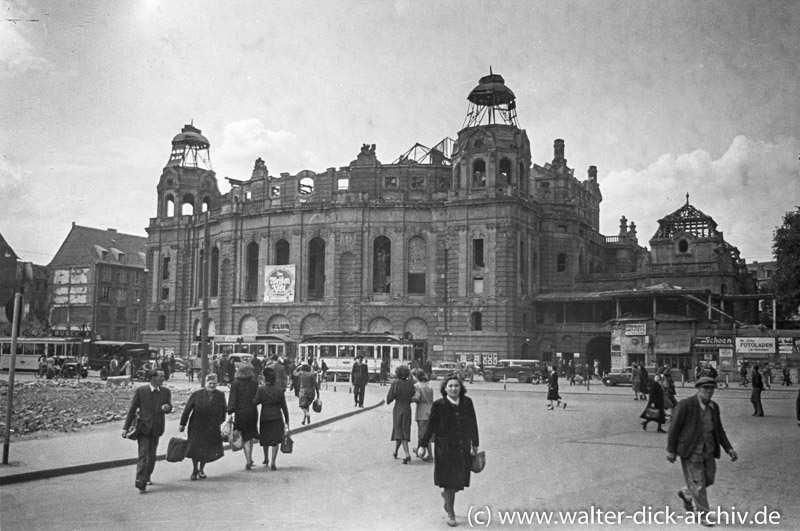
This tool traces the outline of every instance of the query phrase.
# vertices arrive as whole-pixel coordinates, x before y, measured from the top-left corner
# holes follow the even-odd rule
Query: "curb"
[[[0,477],[0,486],[8,485],[68,475],[78,474],[103,470],[120,467],[136,465],[138,457],[129,458],[76,465],[71,466],[12,474]],[[317,423],[290,430],[291,435],[295,435],[345,419],[378,408],[386,402],[382,400],[374,405],[356,409],[321,421]],[[155,456],[157,461],[166,460],[166,453]],[[226,443],[223,447],[224,450],[230,450],[230,445]]]

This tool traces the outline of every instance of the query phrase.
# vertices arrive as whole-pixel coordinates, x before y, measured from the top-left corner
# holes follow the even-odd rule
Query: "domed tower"
[[[163,171],[157,188],[159,197],[157,216],[159,218],[196,214],[219,206],[221,196],[218,187],[215,173],[211,165],[209,152],[210,142],[201,134],[201,130],[188,123],[180,133],[173,138],[171,155]]]
[[[527,196],[531,155],[529,142],[525,131],[518,126],[516,111],[516,98],[512,90],[506,86],[502,75],[492,73],[490,68],[490,74],[481,78],[478,85],[471,91],[467,98],[470,103],[464,127],[459,133],[453,149],[454,189],[473,191],[477,192],[491,188],[517,189]]]

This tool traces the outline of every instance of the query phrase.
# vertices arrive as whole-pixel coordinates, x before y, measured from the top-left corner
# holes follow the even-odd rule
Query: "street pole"
[[[201,369],[200,380],[201,386],[205,386],[205,378],[208,373],[209,363],[208,327],[209,311],[209,272],[208,268],[209,260],[210,235],[209,228],[209,212],[206,210],[204,219],[203,256],[201,271],[201,290],[202,302],[201,325]]]
[[[22,293],[15,293],[14,306],[12,324],[11,347],[8,384],[7,405],[3,450],[2,464],[9,465],[9,456],[10,436],[13,407],[13,396],[16,356],[20,309],[22,304]]]

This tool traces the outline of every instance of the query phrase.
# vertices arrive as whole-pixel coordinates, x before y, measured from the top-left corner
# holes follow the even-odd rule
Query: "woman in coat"
[[[319,398],[319,383],[315,373],[311,369],[311,365],[306,361],[301,366],[294,370],[293,375],[297,379],[296,390],[299,400],[299,406],[304,413],[304,417],[301,425],[310,424],[311,421],[309,409],[315,399]]]
[[[448,517],[448,525],[456,526],[454,504],[456,492],[470,485],[472,456],[478,452],[479,437],[475,412],[471,399],[465,396],[466,388],[457,373],[443,378],[440,390],[442,397],[433,403],[426,431],[420,440],[420,447],[427,448],[431,440],[435,441],[434,483],[443,489],[444,507]]]
[[[405,454],[402,464],[408,464],[411,459],[408,444],[411,437],[411,403],[415,393],[415,388],[413,383],[409,381],[410,369],[405,365],[399,365],[395,372],[396,378],[392,383],[388,392],[386,402],[388,405],[395,401],[393,412],[393,425],[392,438],[396,443],[395,450],[393,454],[394,458],[397,458],[397,454],[401,444]]]
[[[562,407],[566,410],[567,404],[566,402],[561,403],[561,397],[559,394],[558,373],[556,365],[552,365],[552,371],[548,378],[548,390],[547,399],[550,402],[547,408],[549,410],[554,410],[553,401],[556,400],[556,407]]]
[[[188,421],[188,430],[186,456],[192,459],[193,467],[191,480],[203,479],[207,477],[204,471],[205,464],[216,460],[224,455],[223,443],[220,429],[220,425],[225,419],[226,406],[224,393],[216,389],[218,381],[215,374],[209,374],[206,378],[205,387],[193,393],[188,400],[181,417],[179,431],[183,432]]]
[[[269,465],[268,448],[272,448],[271,470],[276,470],[276,459],[279,447],[285,434],[289,429],[289,414],[284,391],[276,387],[276,372],[271,367],[267,367],[263,372],[265,384],[259,387],[253,405],[261,405],[260,424],[260,443],[263,448],[265,457],[264,464]]]
[[[664,400],[664,393],[662,385],[662,375],[656,375],[654,383],[650,387],[650,393],[647,405],[645,409],[639,417],[643,419],[642,424],[643,430],[647,430],[647,424],[651,421],[655,421],[658,425],[657,433],[666,433],[666,431],[662,429],[662,426],[665,421]],[[647,408],[658,409],[658,419],[649,418],[647,414]]]
[[[412,401],[416,403],[415,419],[418,426],[418,441],[420,440],[427,429],[431,409],[434,398],[433,391],[428,384],[428,374],[423,370],[418,370],[416,374],[418,382],[414,384],[415,392]],[[419,442],[418,447],[414,449],[418,457],[427,462],[433,461],[433,457],[429,449],[419,448]]]
[[[252,455],[253,439],[258,438],[258,411],[253,402],[258,389],[258,382],[252,365],[243,362],[236,370],[235,377],[230,389],[228,408],[228,413],[233,415],[234,429],[241,432],[244,454],[246,458],[246,470],[250,470],[253,465]]]

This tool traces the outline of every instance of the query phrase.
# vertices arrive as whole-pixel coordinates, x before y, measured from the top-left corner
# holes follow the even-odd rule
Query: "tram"
[[[263,335],[217,335],[209,337],[210,348],[209,352],[211,357],[236,353],[246,353],[257,357],[262,360],[275,355],[281,358],[295,358],[297,344],[287,336],[280,334],[265,334]],[[194,341],[191,346],[191,360],[199,360],[193,364],[198,368],[201,355],[200,341]]]
[[[22,371],[37,372],[39,367],[39,358],[43,356],[63,359],[67,357],[73,357],[80,359],[88,354],[89,350],[84,340],[76,337],[41,337],[37,338],[25,337],[18,337],[16,346],[15,371]],[[0,370],[8,371],[10,367],[12,341],[10,337],[0,337]]]
[[[323,360],[328,368],[328,374],[344,379],[349,378],[355,358],[363,356],[368,365],[371,379],[377,380],[380,372],[380,367],[383,360],[388,358],[390,366],[390,374],[394,374],[396,367],[402,364],[409,364],[413,358],[414,348],[412,341],[405,339],[401,336],[388,333],[348,332],[324,332],[319,334],[305,336],[299,345],[300,358],[304,360],[311,358],[315,359],[321,366]]]

